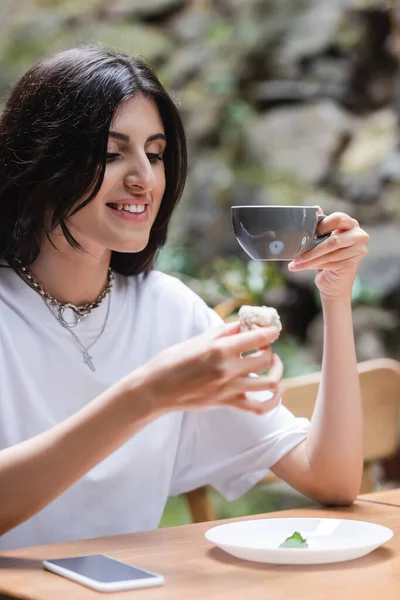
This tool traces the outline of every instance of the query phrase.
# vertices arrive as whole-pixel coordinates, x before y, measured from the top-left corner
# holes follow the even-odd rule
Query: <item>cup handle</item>
[[[322,242],[326,240],[326,239],[330,237],[331,233],[329,233],[322,236],[316,236],[312,238],[308,246],[307,245],[306,251],[308,251],[314,248]],[[326,218],[327,215],[318,215],[317,218],[317,224],[319,224],[322,220]]]

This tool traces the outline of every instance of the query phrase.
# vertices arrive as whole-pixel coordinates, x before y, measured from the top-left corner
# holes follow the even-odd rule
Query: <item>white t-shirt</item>
[[[234,499],[244,493],[266,474],[271,466],[306,437],[309,421],[297,418],[281,405],[262,417],[227,408],[185,413],[177,411],[156,419],[99,464],[32,518],[0,537],[0,550],[153,529],[158,526],[168,496],[179,494],[205,484],[211,484],[228,499]],[[58,323],[40,297],[11,268],[0,268],[0,450],[18,443],[52,427],[83,407],[112,384],[168,346],[181,342],[220,323],[220,318],[194,293],[176,278],[154,270],[147,278],[116,276],[112,290],[109,317],[104,333],[90,351],[96,369],[93,373],[83,361],[82,354],[71,334]],[[106,300],[74,329],[84,344],[89,344],[102,327],[107,307]]]

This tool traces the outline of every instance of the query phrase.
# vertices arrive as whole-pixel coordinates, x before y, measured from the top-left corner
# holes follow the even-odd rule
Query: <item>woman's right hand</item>
[[[165,349],[135,372],[135,379],[140,371],[145,397],[150,404],[149,409],[152,415],[178,410],[195,410],[226,406],[234,407],[258,414],[262,414],[271,410],[279,404],[281,395],[278,385],[282,377],[283,365],[278,356],[272,354],[270,345],[279,338],[279,332],[275,327],[261,328],[241,333],[239,321],[218,327],[184,342]],[[245,392],[258,392],[267,390],[273,392],[273,398],[262,402],[253,399]],[[270,367],[269,374],[256,377],[249,375],[262,371]],[[250,351],[257,352],[245,357],[241,355]]]

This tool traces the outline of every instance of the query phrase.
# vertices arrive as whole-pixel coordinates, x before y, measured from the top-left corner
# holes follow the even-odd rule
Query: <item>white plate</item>
[[[393,530],[377,524],[362,521],[330,518],[323,519],[315,518],[270,518],[235,522],[216,526],[206,532],[205,537],[220,548],[236,557],[253,561],[277,564],[323,564],[350,560],[364,556],[392,538]],[[292,535],[296,530],[307,540],[308,548],[279,548],[280,544],[287,538]]]

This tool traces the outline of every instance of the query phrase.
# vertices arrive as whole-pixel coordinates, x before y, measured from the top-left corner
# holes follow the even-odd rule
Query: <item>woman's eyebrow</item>
[[[126,134],[116,131],[111,131],[110,129],[109,133],[109,137],[115,138],[123,141],[128,142],[130,141],[130,137]],[[162,133],[159,133],[152,135],[147,138],[146,142],[149,142],[158,140],[162,140],[166,142],[166,136]]]
[[[130,137],[127,135],[120,132],[114,131],[109,131],[109,137],[110,137],[122,140],[123,141],[128,142],[130,141]]]
[[[166,136],[162,133],[158,133],[151,136],[147,139],[147,142],[155,141],[160,140],[167,141]]]

